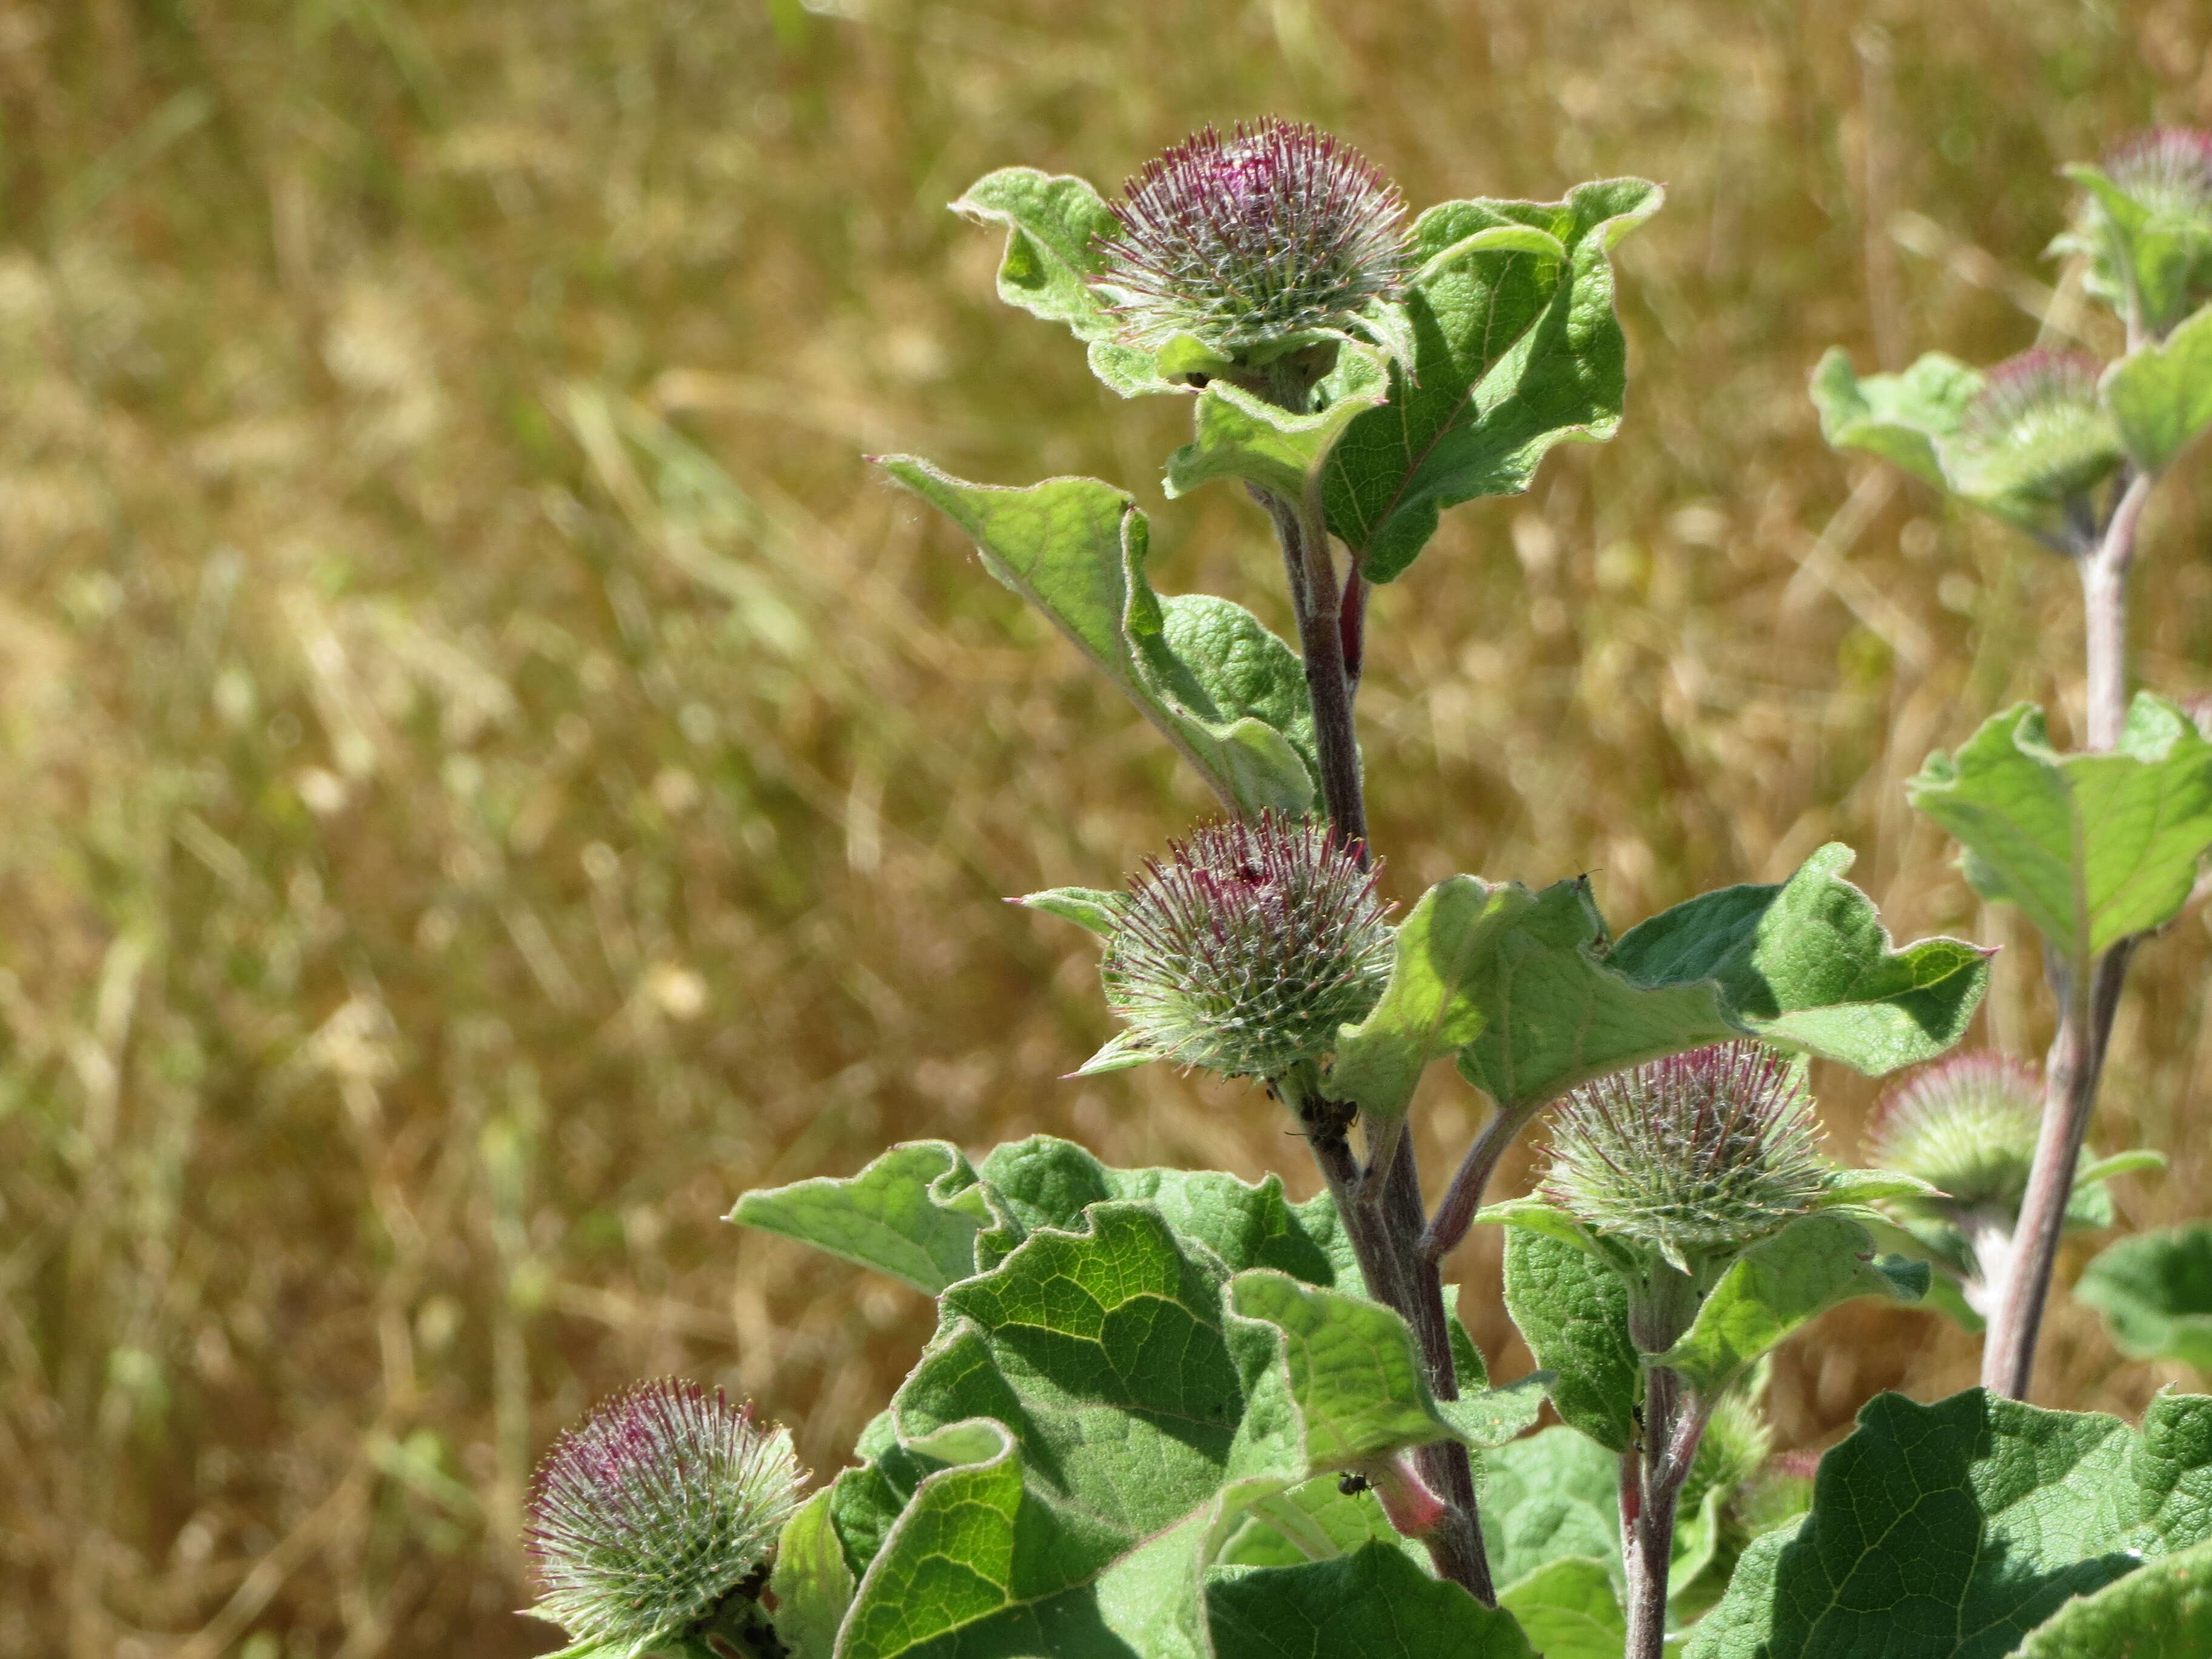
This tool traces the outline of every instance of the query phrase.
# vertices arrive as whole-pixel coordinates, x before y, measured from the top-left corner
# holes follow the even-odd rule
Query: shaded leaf
[[[1622,1659],[1626,1625],[1606,1562],[1590,1558],[1560,1558],[1547,1564],[1500,1591],[1499,1606],[1513,1613],[1541,1659]]]
[[[1562,1421],[1615,1453],[1627,1450],[1634,1435],[1633,1409],[1640,1395],[1640,1364],[1628,1331],[1626,1291],[1619,1277],[1577,1245],[1519,1228],[1509,1228],[1504,1243],[1504,1295],[1509,1311],[1539,1366],[1554,1374],[1550,1395]]]
[[[1483,1455],[1482,1525],[1495,1579],[1512,1584],[1560,1559],[1594,1558],[1617,1564],[1619,1553],[1618,1507],[1619,1457],[1572,1429],[1562,1426],[1545,1430]]]
[[[2046,1411],[1974,1389],[1928,1407],[1886,1393],[1863,1408],[1856,1431],[1825,1456],[1816,1478],[1813,1509],[1800,1524],[1765,1535],[1747,1549],[1722,1601],[1690,1632],[1684,1659],[1826,1659],[1837,1655],[1879,1652],[1886,1659],[1999,1659],[2074,1596],[2094,1594],[2150,1560],[2203,1540],[2212,1528],[2212,1397],[2161,1395],[2148,1407],[2141,1432],[2107,1415]]]
[[[832,1490],[826,1487],[816,1492],[792,1517],[781,1534],[769,1587],[774,1597],[775,1632],[791,1651],[792,1659],[831,1659],[836,1637],[854,1595],[854,1581],[832,1521]]]
[[[1388,391],[1387,370],[1373,349],[1346,343],[1339,368],[1325,385],[1334,394],[1325,406],[1312,413],[1293,415],[1221,379],[1209,383],[1195,402],[1194,441],[1171,455],[1166,471],[1166,495],[1174,499],[1211,480],[1224,478],[1248,482],[1294,503],[1302,500],[1313,477],[1350,423],[1360,414],[1383,403]]]
[[[1379,1542],[1334,1560],[1294,1567],[1216,1570],[1206,1589],[1209,1622],[1217,1659],[1536,1659],[1511,1613],[1483,1607],[1458,1585],[1431,1577],[1400,1552]]]
[[[1832,447],[1857,449],[1881,456],[1940,489],[1949,488],[1936,447],[1956,434],[1964,415],[1984,384],[1981,372],[1941,353],[1926,353],[1903,373],[1857,377],[1844,350],[1832,348],[1824,356],[1813,377],[1810,393],[1820,415],[1823,436]]]
[[[2204,1371],[2212,1371],[2212,1224],[2201,1223],[2122,1238],[2090,1261],[2075,1287],[2075,1298],[2100,1310],[2117,1346],[2134,1358],[2180,1360]]]

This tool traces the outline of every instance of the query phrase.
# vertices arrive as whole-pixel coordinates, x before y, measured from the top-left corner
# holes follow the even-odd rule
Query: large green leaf
[[[2103,396],[2116,421],[2127,449],[2138,465],[2151,472],[2161,470],[2195,437],[2212,423],[2212,307],[2207,307],[2173,331],[2166,342],[2148,343],[2111,366],[2103,380]]]
[[[1561,1558],[1550,1562],[1500,1591],[1499,1606],[1513,1613],[1541,1659],[1622,1659],[1626,1626],[1606,1561],[1590,1558]]]
[[[1959,1039],[1987,983],[1985,955],[1960,941],[1936,938],[1894,951],[1870,901],[1841,877],[1854,854],[1832,843],[1816,851],[1786,884],[1733,886],[1673,907],[1611,943],[1583,880],[1565,881],[1532,895],[1521,889],[1510,926],[1492,926],[1451,994],[1481,1013],[1481,1030],[1459,1050],[1461,1072],[1504,1108],[1549,1097],[1611,1070],[1742,1034],[1841,1060],[1873,1075],[1935,1056]]]
[[[1510,1613],[1483,1607],[1457,1585],[1428,1577],[1401,1553],[1379,1543],[1337,1559],[1296,1567],[1217,1570],[1206,1589],[1207,1612],[1217,1659],[1538,1659]]]
[[[1106,674],[1200,771],[1227,808],[1246,813],[1269,807],[1300,813],[1311,805],[1318,770],[1304,672],[1294,653],[1243,608],[1206,594],[1159,599],[1146,578],[1148,523],[1127,494],[1091,478],[1062,477],[1021,489],[974,484],[951,477],[917,457],[888,456],[878,462],[892,477],[943,511],[969,535],[991,574],[1035,605]]]
[[[1327,1557],[1386,1533],[1371,1496],[1335,1501],[1370,1511],[1356,1526],[1302,1523],[1290,1495],[1323,1475],[1370,1465],[1455,1432],[1426,1392],[1412,1334],[1397,1316],[1362,1297],[1309,1280],[1354,1273],[1271,1182],[1254,1188],[1218,1175],[1108,1170],[1068,1144],[1040,1138],[999,1151],[981,1164],[978,1183],[1006,1230],[979,1238],[979,1256],[1024,1233],[994,1264],[945,1291],[939,1333],[897,1395],[866,1466],[841,1474],[827,1508],[843,1548],[822,1560],[858,1579],[836,1649],[840,1659],[1021,1654],[1197,1659],[1206,1652],[1205,1571],[1247,1524],[1286,1528],[1293,1542]]]
[[[1925,1293],[1930,1273],[1927,1263],[1875,1255],[1868,1230],[1844,1215],[1819,1212],[1798,1218],[1735,1259],[1704,1300],[1689,1330],[1655,1362],[1680,1372],[1711,1397],[1716,1397],[1800,1326],[1829,1307],[1859,1296],[1870,1295],[1916,1302]]]
[[[1768,1534],[1750,1546],[1721,1602],[1691,1632],[1684,1659],[1828,1659],[1862,1653],[1887,1659],[1998,1659],[2074,1596],[2091,1595],[2154,1559],[2203,1541],[2212,1530],[2212,1397],[2161,1395],[2151,1403],[2139,1432],[2113,1416],[2041,1410],[1975,1389],[1929,1406],[1883,1394],[1862,1411],[1857,1429],[1821,1462],[1811,1511],[1799,1525]]]
[[[896,1277],[932,1296],[975,1272],[975,1234],[993,1218],[974,1190],[977,1178],[963,1153],[945,1142],[919,1142],[894,1146],[853,1178],[812,1178],[781,1188],[755,1190],[741,1196],[727,1219],[790,1237]]]
[[[1115,316],[1088,280],[1100,270],[1097,245],[1116,224],[1106,202],[1085,179],[1011,167],[988,174],[951,205],[954,210],[975,222],[1004,228],[1007,238],[997,277],[999,297],[1046,320],[1061,322],[1088,345],[1090,366],[1101,381],[1124,397],[1177,390],[1160,372],[1152,352],[1119,342]]]
[[[1617,1564],[1619,1549],[1618,1498],[1620,1458],[1572,1429],[1559,1425],[1484,1455],[1482,1498],[1484,1534],[1495,1578],[1510,1585],[1562,1559],[1595,1559]]]
[[[1614,313],[1611,249],[1661,205],[1662,190],[1643,179],[1620,179],[1577,185],[1561,204],[1474,200],[1443,204],[1420,215],[1413,229],[1413,256],[1419,264],[1404,303],[1414,339],[1412,371],[1395,370],[1390,403],[1353,421],[1330,455],[1324,478],[1328,519],[1371,580],[1388,581],[1403,572],[1434,533],[1441,508],[1476,497],[1524,490],[1544,453],[1561,441],[1604,441],[1617,429],[1625,393],[1625,342]]]
[[[1626,1290],[1619,1276],[1576,1244],[1518,1226],[1507,1228],[1504,1254],[1504,1295],[1509,1312],[1540,1367],[1553,1373],[1550,1394],[1561,1420],[1615,1453],[1627,1451],[1635,1433],[1633,1415],[1640,1391],[1640,1364],[1628,1329]]]
[[[791,1518],[780,1535],[770,1588],[775,1597],[775,1625],[778,1635],[795,1659],[831,1659],[836,1636],[851,1601],[855,1584],[831,1517],[832,1491],[826,1487],[816,1492]]]
[[[2162,925],[2178,914],[2194,884],[2199,857],[2212,842],[2212,748],[2178,708],[2147,692],[2134,698],[2118,748],[2109,752],[2063,755],[2050,745],[2041,710],[2023,703],[1991,718],[1953,756],[1934,753],[1908,787],[1912,803],[1962,843],[1966,873],[1978,893],[2017,905],[2055,950],[2079,963],[2131,934]]]
[[[2072,1601],[2033,1634],[2020,1651],[2022,1659],[2202,1659],[2212,1651],[2212,1542],[2167,1555],[2091,1595]]]
[[[2076,1298],[2102,1312],[2118,1346],[2135,1358],[2179,1359],[2203,1371],[2212,1372],[2212,1224],[2200,1223],[2124,1238],[2107,1248],[2087,1265],[2074,1289]]]

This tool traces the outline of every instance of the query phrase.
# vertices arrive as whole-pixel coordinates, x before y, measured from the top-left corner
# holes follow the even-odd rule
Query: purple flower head
[[[1947,1195],[1942,1207],[1966,1210],[1990,1206],[2014,1212],[2024,1196],[2039,1129],[2043,1088],[2037,1069],[2008,1055],[1986,1051],[1957,1054],[1921,1069],[1885,1098],[1871,1127],[1869,1152],[1874,1164],[1925,1180]]]
[[[1964,414],[1958,434],[1945,448],[1946,465],[1956,481],[1968,494],[1986,498],[2011,495],[2057,502],[2094,488],[2118,465],[2122,455],[2117,429],[2099,398],[2103,364],[2082,353],[2037,349],[2017,355],[1993,367]]]
[[[1817,1153],[1812,1103],[1796,1067],[1759,1042],[1739,1041],[1690,1051],[1607,1076],[1569,1093],[1554,1123],[1544,1194],[1550,1200],[1602,1234],[1653,1248],[1685,1271],[1691,1256],[1733,1253],[1820,1206],[1829,1184],[1826,1167]]]
[[[1334,1048],[1339,1026],[1364,1018],[1380,996],[1393,951],[1387,905],[1376,895],[1376,875],[1325,825],[1268,812],[1204,827],[1170,848],[1167,860],[1150,861],[1122,901],[1100,970],[1108,1000],[1128,1024],[1125,1046],[1153,1058],[1235,1076],[1277,1077]]]
[[[751,1410],[686,1380],[665,1379],[641,1383],[603,1403],[583,1425],[563,1433],[540,1465],[532,1481],[525,1541],[539,1593],[535,1612],[560,1625],[577,1641],[635,1645],[675,1639],[713,1614],[725,1598],[757,1579],[796,1504],[802,1477],[786,1430],[756,1422]]]
[[[2114,184],[2136,202],[2154,213],[2188,218],[2212,212],[2212,132],[2179,127],[2151,130],[2133,137],[2108,155],[2103,169]]]
[[[1131,343],[1154,347],[1185,332],[1225,356],[1292,342],[1310,331],[1343,329],[1372,301],[1397,295],[1405,268],[1404,204],[1396,187],[1356,149],[1311,126],[1269,118],[1238,126],[1225,138],[1210,126],[1161,154],[1129,180],[1114,212],[1119,228],[1098,245],[1106,268],[1092,280],[1114,300]]]

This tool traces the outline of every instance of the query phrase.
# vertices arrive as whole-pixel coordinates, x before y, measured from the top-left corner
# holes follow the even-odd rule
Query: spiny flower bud
[[[1796,1070],[1784,1059],[1755,1042],[1740,1041],[1693,1050],[1610,1075],[1569,1093],[1554,1124],[1545,1196],[1599,1232],[1654,1248],[1686,1273],[1691,1256],[1735,1252],[1819,1206],[1828,1184],[1827,1169],[1817,1154],[1811,1099]]]
[[[1225,138],[1209,126],[1151,161],[1125,186],[1124,199],[1112,208],[1119,227],[1097,246],[1106,267],[1092,281],[1115,302],[1130,343],[1155,347],[1186,332],[1225,356],[1295,343],[1310,331],[1345,329],[1370,301],[1396,295],[1404,269],[1403,201],[1395,185],[1357,150],[1310,126],[1270,118],[1237,127]]]
[[[2013,497],[2057,505],[2094,488],[2118,466],[2123,455],[2117,428],[2098,396],[2102,366],[2095,358],[2073,352],[2033,350],[2006,360],[1990,370],[1945,452],[1946,466],[1965,494],[1986,500]]]
[[[689,1381],[665,1379],[640,1384],[603,1403],[581,1426],[565,1432],[541,1463],[532,1483],[526,1541],[540,1594],[534,1612],[563,1626],[575,1641],[620,1645],[641,1654],[660,1644],[678,1644],[737,1590],[757,1599],[761,1574],[796,1503],[802,1478],[787,1430],[756,1422],[750,1405],[740,1407]]]
[[[1233,1075],[1274,1079],[1334,1049],[1340,1024],[1363,1020],[1382,994],[1393,953],[1387,906],[1376,894],[1376,876],[1325,825],[1268,813],[1203,827],[1145,867],[1123,901],[1100,968],[1106,998],[1129,1026],[1116,1044],[1118,1051]]]
[[[2001,1053],[1960,1054],[1923,1069],[1885,1099],[1873,1127],[1869,1150],[1875,1165],[1919,1177],[1942,1191],[1944,1200],[1913,1200],[1909,1207],[2016,1212],[2027,1188],[2040,1123],[2043,1087],[2034,1068]]]
[[[2152,213],[2181,219],[2212,213],[2212,132],[2185,128],[2162,128],[2138,134],[2112,153],[2104,163],[2106,174],[2132,199]]]

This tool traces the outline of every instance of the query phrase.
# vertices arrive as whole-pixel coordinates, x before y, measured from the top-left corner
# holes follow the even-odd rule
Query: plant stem
[[[1365,814],[1350,678],[1347,675],[1342,599],[1316,490],[1310,490],[1306,500],[1297,503],[1270,493],[1264,499],[1284,555],[1314,720],[1322,804],[1341,842],[1358,844],[1362,864],[1367,862]]]
[[[1507,1149],[1548,1101],[1548,1096],[1499,1110],[1485,1127],[1470,1146],[1419,1243],[1419,1255],[1426,1264],[1437,1264],[1464,1238],[1492,1174]]]
[[[2025,1399],[2030,1391],[2036,1350],[2078,1158],[2094,1115],[2106,1045],[2136,939],[2127,938],[2096,957],[2046,952],[2046,973],[2059,1006],[2058,1027],[2046,1060],[2045,1098],[2039,1134],[2008,1272],[1988,1285],[1994,1305],[1985,1337],[1981,1380],[1984,1388],[2008,1398]],[[2154,480],[2147,472],[2129,478],[2099,540],[2078,556],[2083,592],[2087,677],[2086,749],[2109,751],[2120,739],[2127,713],[2126,587],[2140,519]]]
[[[1707,1413],[1683,1386],[1679,1374],[1665,1367],[1652,1367],[1646,1371],[1644,1430],[1639,1443],[1621,1458],[1620,1494],[1624,1565],[1627,1583],[1626,1659],[1662,1659],[1665,1644],[1668,1581],[1679,1497],[1691,1468]]]
[[[1346,1137],[1352,1109],[1327,1098],[1317,1077],[1307,1067],[1279,1080],[1277,1086],[1306,1128],[1306,1138],[1347,1232],[1371,1297],[1401,1316],[1415,1335],[1432,1394],[1449,1400],[1459,1397],[1439,1280],[1433,1267],[1417,1263],[1413,1244],[1419,1233],[1421,1211],[1410,1137],[1401,1138],[1389,1179],[1364,1183]],[[1454,1439],[1419,1448],[1415,1459],[1423,1478],[1447,1507],[1448,1514],[1424,1541],[1439,1575],[1459,1583],[1486,1605],[1495,1605],[1495,1592],[1482,1537],[1470,1462],[1465,1447]],[[1412,1224],[1406,1222],[1405,1184],[1413,1182]]]

